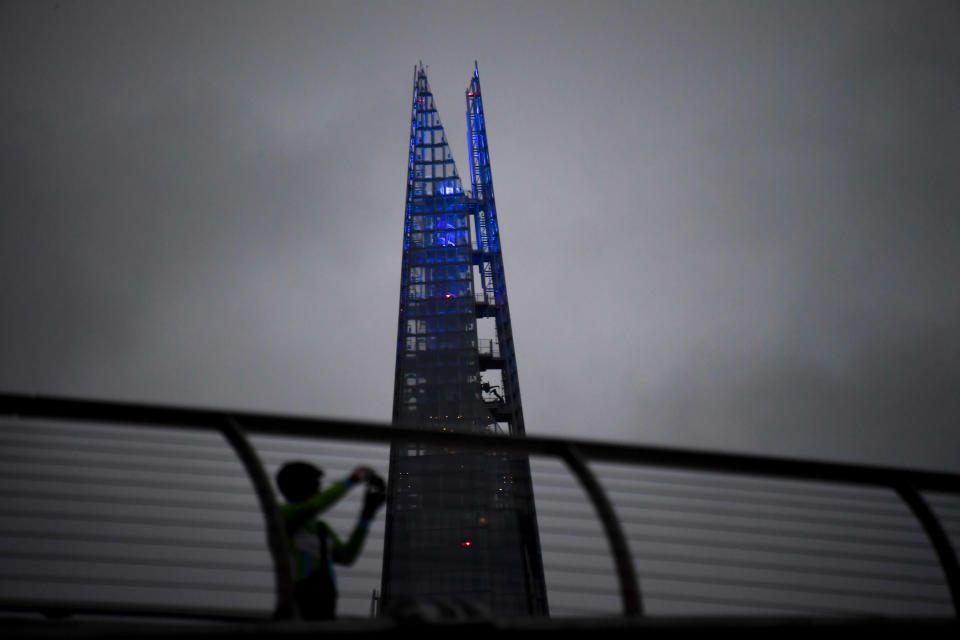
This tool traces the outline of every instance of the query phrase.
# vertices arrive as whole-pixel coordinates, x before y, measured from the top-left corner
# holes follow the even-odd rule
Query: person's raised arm
[[[353,564],[361,552],[372,520],[377,510],[385,500],[385,482],[378,476],[371,474],[364,497],[364,502],[359,519],[346,543],[339,540],[331,529],[327,527],[329,538],[332,542],[332,559],[336,564],[349,565]]]
[[[324,511],[331,506],[345,494],[347,490],[370,477],[374,472],[366,467],[356,467],[349,475],[334,483],[329,487],[302,501],[285,505],[284,514],[289,521],[298,524],[306,521]]]

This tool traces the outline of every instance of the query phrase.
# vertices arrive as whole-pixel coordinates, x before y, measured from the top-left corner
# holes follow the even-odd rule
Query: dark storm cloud
[[[728,449],[865,459],[892,464],[928,464],[957,467],[957,342],[950,329],[960,314],[955,278],[960,233],[956,218],[956,152],[960,138],[952,112],[960,101],[957,84],[944,61],[958,57],[944,24],[956,25],[955,10],[920,12],[885,4],[880,11],[793,11],[764,4],[749,24],[720,19],[685,42],[677,60],[665,62],[664,82],[648,90],[676,92],[675,112],[660,110],[647,120],[645,105],[663,98],[638,91],[635,100],[602,102],[631,133],[620,137],[591,128],[610,154],[582,159],[574,154],[563,161],[594,179],[596,188],[554,205],[583,213],[562,253],[578,262],[541,270],[532,288],[552,287],[536,299],[562,313],[567,325],[559,336],[533,336],[549,354],[537,374],[553,381],[569,402],[543,410],[549,424],[562,425],[572,433],[603,414],[623,438],[643,431],[660,441]],[[678,37],[690,36],[705,18],[691,18]],[[565,367],[590,373],[575,380],[561,374]],[[622,103],[638,110],[634,124]],[[576,226],[568,219],[556,223],[563,228]]]
[[[268,267],[273,260],[283,257],[284,268],[295,269],[309,250],[298,237],[335,232],[346,223],[343,217],[297,216],[298,211],[308,211],[342,175],[334,159],[347,145],[334,134],[321,145],[280,133],[254,114],[240,113],[223,105],[165,104],[144,115],[117,114],[110,130],[99,134],[53,118],[44,124],[69,153],[53,153],[36,163],[24,157],[7,172],[18,191],[11,209],[30,213],[15,223],[16,247],[28,268],[19,273],[26,294],[66,303],[72,313],[37,310],[57,325],[70,324],[93,339],[75,347],[89,350],[88,358],[108,352],[121,356],[129,350],[165,351],[171,346],[155,343],[163,334],[165,316],[171,320],[168,330],[188,340],[191,320],[204,322],[204,315],[220,318],[222,332],[247,322],[250,310],[281,308],[280,300],[271,300],[268,284],[218,305],[219,287],[225,283],[242,290],[271,275],[281,284],[286,275]],[[141,329],[142,334],[115,332],[114,322]],[[262,139],[236,138],[234,131],[255,130]],[[345,255],[320,256],[334,266]],[[107,327],[111,329],[99,344],[95,337]],[[57,291],[62,282],[74,285]]]
[[[146,16],[128,23],[105,10],[83,30],[57,24],[49,15],[38,17],[40,34],[61,26],[59,56],[23,43],[16,81],[24,90],[7,104],[13,122],[5,177],[9,185],[7,204],[6,229],[9,288],[18,296],[6,315],[8,354],[20,365],[6,388],[42,389],[198,402],[238,402],[237,394],[277,385],[327,386],[346,393],[351,364],[341,352],[331,357],[319,345],[352,343],[362,348],[372,342],[354,332],[370,329],[353,311],[356,282],[333,276],[369,252],[358,240],[370,229],[371,219],[342,206],[344,202],[364,203],[355,179],[370,169],[351,158],[357,130],[332,121],[328,112],[344,107],[326,91],[306,110],[269,94],[264,75],[245,66],[242,48],[228,64],[214,51],[206,55],[189,22],[165,15],[169,35],[180,34],[183,47],[164,45],[162,36],[151,39]],[[309,345],[289,337],[306,333],[321,338]],[[250,82],[251,96],[236,88],[241,78]],[[390,339],[383,344],[384,360],[390,362]],[[76,19],[85,15],[79,6],[70,6]],[[60,67],[79,66],[72,74]],[[309,113],[308,122],[293,119]]]
[[[953,3],[491,3],[482,10],[454,3],[189,3],[31,3],[3,4],[0,28],[2,91],[2,315],[0,388],[387,419],[390,414],[402,208],[412,65],[425,61],[451,145],[464,172],[463,90],[474,59],[480,63],[527,426],[531,433],[558,433],[615,438],[633,441],[957,469],[960,373],[957,212],[960,85],[956,79],[958,10]]]

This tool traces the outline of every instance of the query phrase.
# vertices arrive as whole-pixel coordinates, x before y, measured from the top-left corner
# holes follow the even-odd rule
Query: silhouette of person
[[[481,382],[481,389],[483,392],[492,393],[496,397],[496,401],[501,403],[505,400],[498,390],[500,388],[497,386],[493,386],[486,382]]]
[[[330,620],[336,617],[337,588],[333,564],[351,565],[360,554],[371,522],[377,510],[385,501],[385,482],[369,468],[357,467],[351,474],[321,492],[320,487],[323,471],[306,462],[288,462],[277,472],[276,482],[287,503],[281,507],[286,533],[291,546],[296,602],[301,618],[308,620]],[[359,519],[346,542],[341,541],[328,524],[315,518],[337,501],[352,487],[366,481],[366,490]]]

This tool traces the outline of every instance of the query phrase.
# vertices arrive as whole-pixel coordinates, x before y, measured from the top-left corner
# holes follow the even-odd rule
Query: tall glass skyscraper
[[[414,74],[399,307],[393,418],[396,424],[424,429],[523,437],[524,426],[479,78],[476,66],[465,94],[471,192],[464,192],[431,92],[425,68],[420,63]],[[462,600],[501,616],[548,614],[528,458],[502,452],[459,452],[412,442],[392,447],[383,574],[383,603],[388,608],[404,597]]]

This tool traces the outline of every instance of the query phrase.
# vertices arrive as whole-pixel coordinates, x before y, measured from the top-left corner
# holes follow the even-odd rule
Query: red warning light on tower
[[[465,540],[461,542],[461,546],[465,548],[468,548],[472,546],[472,542],[469,540]]]

